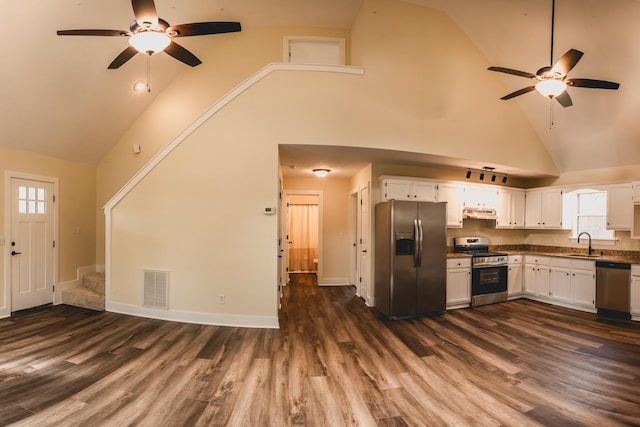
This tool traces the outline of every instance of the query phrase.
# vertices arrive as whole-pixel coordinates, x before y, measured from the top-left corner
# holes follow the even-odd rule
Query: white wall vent
[[[143,307],[168,309],[169,271],[149,270],[144,270]]]

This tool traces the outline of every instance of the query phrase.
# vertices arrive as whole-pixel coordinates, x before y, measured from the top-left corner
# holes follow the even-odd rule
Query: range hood
[[[468,207],[465,207],[462,212],[463,218],[480,219],[497,219],[497,213],[495,208]]]

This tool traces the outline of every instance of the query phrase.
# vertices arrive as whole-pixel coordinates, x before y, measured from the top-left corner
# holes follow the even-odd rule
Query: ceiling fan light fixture
[[[155,54],[163,51],[171,42],[170,37],[163,32],[150,30],[151,31],[143,31],[132,35],[129,39],[129,44],[139,52],[145,54]]]
[[[556,79],[546,79],[542,80],[535,85],[535,89],[541,94],[546,97],[550,98],[554,98],[558,96],[563,93],[567,89],[567,85],[564,81]]]

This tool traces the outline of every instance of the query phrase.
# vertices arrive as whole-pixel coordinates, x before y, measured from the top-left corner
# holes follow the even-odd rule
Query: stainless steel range
[[[454,239],[454,252],[472,255],[471,306],[479,306],[494,303],[507,301],[507,286],[508,258],[507,254],[501,253],[489,252],[489,242],[487,237],[459,237]]]

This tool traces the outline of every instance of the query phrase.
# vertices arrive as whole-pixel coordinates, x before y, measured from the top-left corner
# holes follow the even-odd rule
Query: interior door
[[[370,219],[369,212],[369,187],[366,186],[360,189],[360,206],[359,215],[360,219],[359,236],[360,247],[359,268],[359,295],[366,300],[368,299],[369,267],[369,243],[370,227],[369,223]]]
[[[48,182],[16,178],[11,178],[11,236],[10,240],[12,305],[11,310],[15,311],[47,304],[53,302],[54,270],[54,200],[54,183]]]

